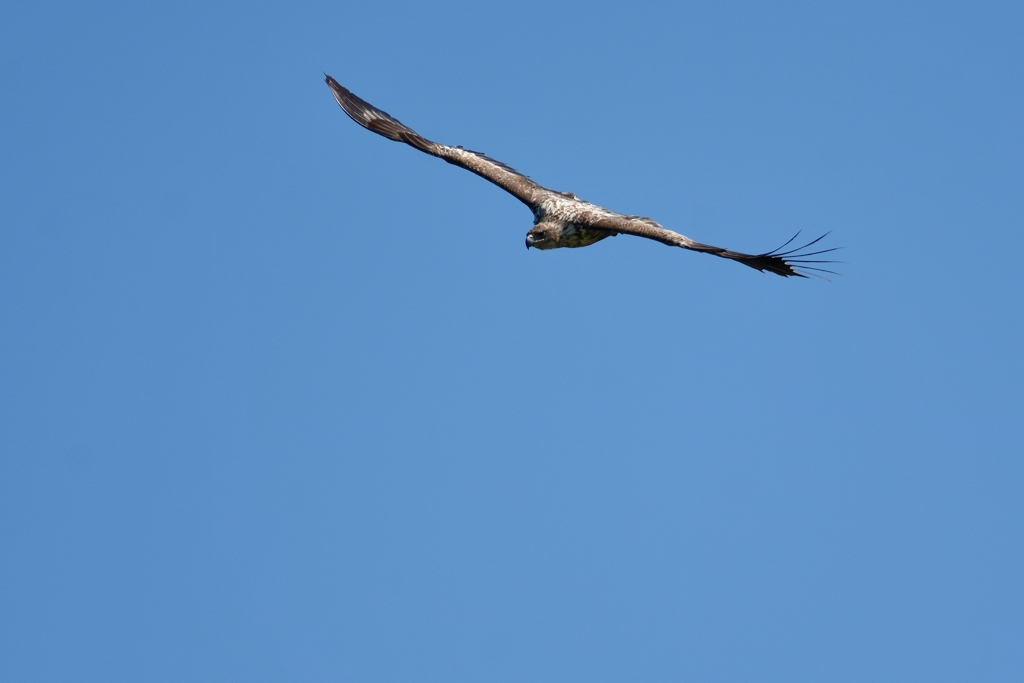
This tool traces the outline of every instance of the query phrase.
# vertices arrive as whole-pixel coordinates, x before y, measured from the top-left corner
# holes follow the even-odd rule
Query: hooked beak
[[[528,235],[527,235],[525,243],[526,243],[526,247],[529,251],[532,245],[532,241],[530,236]]]

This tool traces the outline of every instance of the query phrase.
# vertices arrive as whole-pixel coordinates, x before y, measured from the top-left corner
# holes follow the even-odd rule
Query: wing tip
[[[829,235],[830,231],[798,247],[783,251],[786,247],[794,242],[800,234],[799,230],[796,234],[779,247],[767,253],[750,257],[750,262],[742,261],[747,265],[762,271],[768,271],[784,277],[815,277],[829,281],[822,273],[840,275],[840,273],[810,264],[828,264],[836,262],[828,259],[811,259],[811,257],[836,251],[840,247],[834,247],[807,252],[808,248],[816,244]]]
[[[682,245],[689,249],[706,253],[733,260],[761,272],[768,272],[784,277],[816,278],[828,280],[822,273],[840,275],[835,271],[818,266],[835,262],[827,259],[812,259],[811,257],[836,251],[838,247],[808,251],[807,249],[820,241],[830,233],[826,233],[798,247],[785,250],[799,236],[799,232],[781,246],[769,252],[758,254],[748,254],[697,243]]]

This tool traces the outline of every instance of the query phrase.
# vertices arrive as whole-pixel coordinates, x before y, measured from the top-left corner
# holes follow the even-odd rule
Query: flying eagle
[[[803,271],[831,272],[812,265],[831,262],[807,258],[834,251],[834,248],[808,252],[807,248],[821,240],[824,235],[798,248],[783,250],[792,243],[796,236],[777,249],[767,253],[752,255],[703,244],[663,227],[650,218],[623,215],[585,201],[571,193],[554,191],[544,187],[506,165],[478,152],[436,143],[426,139],[388,114],[366,102],[325,74],[325,80],[344,112],[360,125],[391,140],[403,142],[421,151],[473,172],[507,191],[529,207],[534,215],[534,224],[526,236],[526,246],[544,249],[585,247],[610,236],[628,234],[655,240],[665,244],[734,260],[760,271],[768,271],[781,276],[807,277]]]

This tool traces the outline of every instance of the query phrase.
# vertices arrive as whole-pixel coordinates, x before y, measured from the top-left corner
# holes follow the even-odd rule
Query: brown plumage
[[[665,244],[734,260],[755,269],[785,276],[807,277],[805,271],[832,272],[809,264],[822,264],[831,262],[807,258],[834,251],[829,249],[808,252],[807,248],[821,240],[824,235],[800,247],[782,251],[795,240],[795,236],[778,249],[762,254],[752,255],[703,244],[663,227],[650,218],[623,215],[582,200],[571,193],[557,192],[544,187],[506,165],[478,152],[436,143],[426,139],[391,116],[366,102],[325,74],[325,79],[340,106],[351,118],[362,126],[389,139],[405,143],[419,150],[471,171],[504,189],[529,207],[534,215],[534,225],[527,234],[526,246],[541,249],[570,248],[587,246],[610,236],[628,234],[655,240]]]

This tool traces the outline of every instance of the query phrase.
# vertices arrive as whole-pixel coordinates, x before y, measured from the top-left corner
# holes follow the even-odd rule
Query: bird
[[[802,277],[833,272],[819,266],[833,261],[809,258],[832,252],[835,248],[807,251],[826,237],[827,233],[799,247],[791,248],[799,233],[775,250],[759,254],[748,254],[701,243],[666,228],[650,218],[621,214],[583,200],[572,193],[550,190],[507,165],[484,154],[457,146],[449,146],[428,140],[390,115],[357,96],[329,75],[324,74],[326,82],[339,105],[350,118],[363,127],[391,140],[405,143],[423,152],[470,171],[498,186],[526,205],[533,212],[534,224],[526,234],[526,247],[542,250],[586,247],[606,238],[622,234],[650,239],[672,246],[733,260],[762,272],[769,272],[785,277]]]

